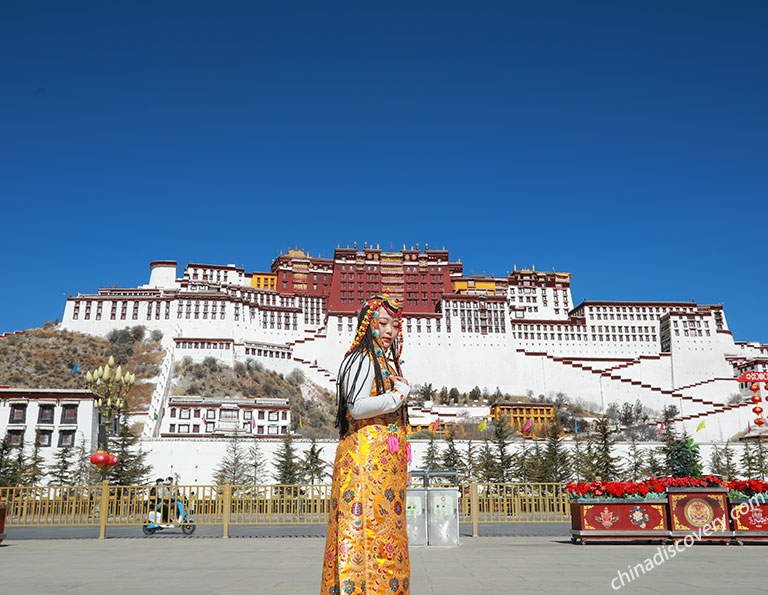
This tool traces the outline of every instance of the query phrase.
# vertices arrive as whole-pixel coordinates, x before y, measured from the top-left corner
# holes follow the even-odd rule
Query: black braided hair
[[[354,403],[361,383],[365,383],[368,377],[359,378],[362,367],[357,365],[361,358],[367,357],[373,362],[374,376],[374,381],[377,393],[380,394],[386,391],[382,370],[375,352],[377,345],[374,339],[373,330],[370,325],[360,341],[342,361],[337,378],[337,416],[334,424],[339,430],[340,438],[344,438],[348,431],[348,425],[347,414],[348,406]],[[396,339],[390,347],[397,375],[401,375],[400,363],[397,356],[398,350],[398,339]],[[358,328],[366,314],[371,307],[380,305],[369,302],[360,311],[358,315]],[[350,374],[353,366],[357,367],[354,377],[349,384],[349,395],[345,389],[345,385]]]

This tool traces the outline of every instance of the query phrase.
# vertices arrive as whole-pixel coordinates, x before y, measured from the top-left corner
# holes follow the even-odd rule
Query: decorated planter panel
[[[595,499],[593,500],[581,500],[571,503],[572,534],[573,538],[622,539],[638,539],[665,538],[669,536],[666,515],[666,499],[647,500],[643,499],[630,500],[620,499]]]
[[[727,489],[723,488],[668,488],[667,492],[669,505],[671,537],[684,537],[690,534],[695,534],[697,539],[720,539],[734,536],[728,521]]]
[[[733,499],[728,498],[729,514],[736,538],[757,539],[764,539],[768,538],[768,504],[765,500]]]

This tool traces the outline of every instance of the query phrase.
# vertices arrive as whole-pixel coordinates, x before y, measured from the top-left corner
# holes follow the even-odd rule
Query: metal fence
[[[319,524],[327,522],[330,505],[331,485],[226,485],[116,486],[106,484],[91,486],[0,487],[0,503],[6,506],[6,526],[14,527],[99,526],[102,539],[108,526],[133,526],[147,524],[148,514],[153,510],[170,509],[174,502],[180,499],[191,518],[189,524],[223,526],[223,536],[228,537],[230,525],[299,524]],[[548,522],[566,522],[570,520],[568,498],[564,483],[473,483],[459,485],[459,522],[473,523],[473,533],[477,536],[477,526],[481,523]]]

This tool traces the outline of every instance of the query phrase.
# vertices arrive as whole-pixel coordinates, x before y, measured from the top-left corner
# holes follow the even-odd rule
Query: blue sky
[[[765,264],[768,169],[768,5],[763,2],[227,2],[32,2],[5,4],[0,15],[0,49],[4,57],[0,82],[0,190],[3,212],[0,332],[32,327],[61,316],[66,295],[111,285],[134,286],[147,281],[151,259],[238,265],[265,271],[279,251],[297,245],[328,257],[339,242],[446,246],[468,272],[502,274],[517,264],[573,273],[573,299],[678,300],[723,304],[735,339],[768,341]]]

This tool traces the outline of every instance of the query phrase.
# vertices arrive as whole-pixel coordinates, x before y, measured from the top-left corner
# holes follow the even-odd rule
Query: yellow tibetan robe
[[[407,471],[407,446],[403,407],[395,412],[365,419],[356,420],[347,413],[349,428],[347,435],[339,442],[335,460],[331,493],[331,501],[322,577],[321,595],[408,595],[410,586],[408,544],[405,511]],[[396,453],[390,454],[387,448],[388,428],[396,431],[399,447]],[[388,370],[392,376],[396,373],[381,355],[378,359],[382,370]],[[390,378],[385,378],[385,385],[391,389],[395,386]],[[374,382],[370,396],[378,396]]]

